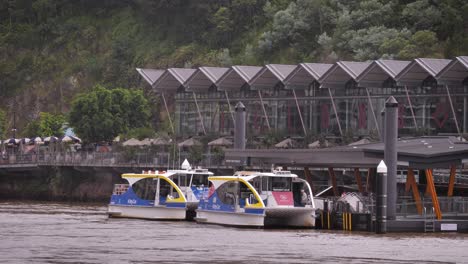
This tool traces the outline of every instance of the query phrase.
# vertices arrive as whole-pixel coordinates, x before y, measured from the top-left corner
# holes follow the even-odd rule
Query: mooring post
[[[242,102],[238,102],[235,107],[235,122],[234,127],[235,125],[234,142],[234,148],[236,149],[240,149],[244,150],[246,145],[246,137],[245,139],[246,132],[246,109],[243,103]],[[246,165],[246,162],[244,158],[242,158],[239,165],[242,167]]]
[[[245,149],[245,145],[246,123],[245,125],[246,117],[246,109],[243,103],[242,102],[238,102],[235,107],[235,123],[234,144],[234,148],[237,149]]]
[[[387,177],[387,219],[392,220],[396,219],[397,186],[396,178],[397,166],[397,151],[396,144],[397,146],[398,126],[398,103],[395,98],[392,96],[387,99],[385,106],[385,126],[384,147],[385,145],[384,154],[384,160],[388,170]]]
[[[377,168],[377,179],[376,202],[376,234],[383,234],[387,232],[387,166],[382,159]]]

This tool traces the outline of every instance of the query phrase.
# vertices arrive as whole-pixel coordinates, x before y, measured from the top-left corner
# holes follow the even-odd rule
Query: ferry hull
[[[218,224],[223,225],[253,227],[288,227],[309,228],[313,228],[315,225],[314,209],[308,208],[267,208],[264,215],[258,214],[252,214],[240,212],[227,212],[197,209],[197,216],[195,220],[200,223]]]
[[[205,223],[225,225],[233,226],[258,227],[264,227],[264,215],[258,214],[254,214],[230,212],[203,210],[197,209],[197,217],[194,219],[199,223]]]
[[[265,222],[265,226],[273,226],[296,227],[311,227],[309,228],[315,227],[315,209],[311,208],[299,208],[267,208],[265,212],[266,213]]]
[[[109,217],[130,218],[134,218],[156,220],[184,220],[186,217],[186,208],[168,208],[164,206],[135,206],[113,205],[109,205],[108,209],[108,213]]]

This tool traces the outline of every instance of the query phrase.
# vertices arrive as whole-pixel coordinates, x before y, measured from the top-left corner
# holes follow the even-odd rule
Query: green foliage
[[[38,119],[30,121],[22,131],[22,136],[31,138],[33,137],[40,136],[44,137],[51,136],[55,136],[59,137],[63,135],[64,131],[63,129],[66,121],[65,117],[61,114],[53,114],[45,112],[41,112]]]
[[[72,108],[69,115],[69,125],[73,127],[76,134],[86,141],[91,142],[110,141],[118,135],[127,133],[130,129],[135,128],[147,127],[149,122],[149,109],[148,102],[141,91],[135,90],[128,90],[120,88],[109,90],[101,86],[96,86],[92,92],[84,94],[80,94],[72,103]]]
[[[364,60],[381,58],[410,59],[417,57],[451,57],[468,54],[468,4],[462,0],[431,1],[427,0],[388,1],[384,0],[293,0],[188,1],[184,0],[158,1],[137,0],[121,1],[63,1],[41,0],[10,0],[0,2],[0,100],[4,100],[21,93],[37,96],[40,101],[51,94],[51,89],[70,86],[67,80],[75,80],[63,98],[73,98],[78,92],[85,92],[98,83],[111,87],[148,87],[135,72],[136,67],[160,68],[208,65],[213,66],[228,66],[234,64],[261,65],[266,63],[331,62],[338,60]],[[68,109],[70,102],[66,101],[60,110]],[[52,111],[49,107],[40,111]]]
[[[150,138],[150,139],[155,137],[155,130],[149,127],[137,127],[139,128],[135,128],[129,129],[129,130],[124,136],[124,138],[136,138],[140,140],[142,140],[146,138]]]
[[[40,113],[39,124],[39,132],[41,136],[61,136],[64,134],[63,127],[65,122],[65,118],[63,115],[59,114],[54,114],[42,112]]]
[[[189,150],[189,160],[194,164],[198,164],[201,160],[202,162],[203,156],[203,150],[202,146],[191,146]]]

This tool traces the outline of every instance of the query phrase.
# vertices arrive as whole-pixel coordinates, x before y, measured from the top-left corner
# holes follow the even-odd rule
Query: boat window
[[[154,200],[156,193],[156,187],[157,181],[152,178],[147,178],[140,180],[133,184],[132,188],[134,192],[140,199],[147,200]]]
[[[252,182],[252,186],[260,193],[261,193],[262,187],[261,189],[262,185],[262,179],[259,177],[255,177],[257,178],[254,178]]]
[[[291,178],[287,177],[271,177],[272,186],[272,190],[275,191],[291,191]]]
[[[208,186],[208,175],[193,175],[192,184],[192,186],[201,187],[202,185],[204,186]]]
[[[271,184],[269,184],[269,177],[261,177],[262,181],[262,191],[271,191]]]
[[[166,197],[169,195],[173,197],[174,198],[178,198],[178,194],[176,190],[174,189],[173,189],[172,185],[168,182],[162,179],[160,181],[160,197]]]
[[[179,180],[177,182],[174,178],[174,181],[177,185],[182,187],[187,186],[187,175],[178,175],[177,179]]]
[[[224,183],[219,187],[217,188],[216,193],[222,203],[229,205],[234,205],[236,202],[236,198],[238,190],[238,182],[233,181],[229,181]]]

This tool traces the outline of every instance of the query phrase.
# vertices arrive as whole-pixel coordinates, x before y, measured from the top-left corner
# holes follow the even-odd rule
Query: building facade
[[[165,70],[137,69],[154,90],[161,95],[175,133],[182,136],[202,135],[206,134],[231,135],[234,130],[234,105],[241,100],[247,109],[247,127],[249,135],[263,135],[271,130],[291,136],[319,135],[340,136],[347,134],[357,136],[380,135],[383,114],[381,112],[388,97],[393,95],[399,103],[399,135],[437,134],[446,133],[455,134],[468,133],[468,56],[461,56],[453,60],[435,59],[416,59],[411,61],[380,60],[369,62],[353,62],[341,61],[334,64],[304,63],[297,65],[268,64],[262,67],[256,66],[233,66],[229,68],[211,67],[201,67],[197,69],[182,69],[172,68]],[[173,98],[175,109],[168,109],[167,98]]]

